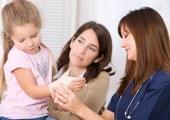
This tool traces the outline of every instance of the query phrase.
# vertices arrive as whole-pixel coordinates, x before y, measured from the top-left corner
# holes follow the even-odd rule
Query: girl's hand
[[[52,94],[53,90],[58,87],[59,87],[60,83],[62,83],[66,85],[67,86],[69,86],[71,82],[76,78],[74,77],[70,77],[69,74],[71,69],[68,69],[59,79],[54,81],[48,85],[49,90],[51,94]],[[52,96],[53,96],[54,95],[52,95]]]
[[[80,77],[76,77],[73,81],[72,80],[68,87],[73,91],[77,91],[81,89],[85,84],[86,86],[86,82],[85,78]]]

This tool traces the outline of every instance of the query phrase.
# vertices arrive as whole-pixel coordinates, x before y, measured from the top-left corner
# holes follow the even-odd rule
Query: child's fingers
[[[82,87],[86,85],[86,83],[82,84],[81,84],[74,86],[74,91],[80,90]]]
[[[86,85],[86,83],[73,83],[69,85],[69,87],[72,91],[76,91],[81,89],[82,87]]]
[[[78,85],[82,85],[82,86],[87,83],[84,81],[72,81],[69,86],[73,86],[73,87]]]
[[[53,88],[51,92],[51,97],[54,98],[55,96],[55,92],[57,91]]]
[[[84,79],[79,80],[81,79],[75,79],[70,83],[69,88],[71,86],[82,85],[86,84],[86,80]]]
[[[86,82],[85,78],[81,77],[75,77],[73,81],[85,81]]]

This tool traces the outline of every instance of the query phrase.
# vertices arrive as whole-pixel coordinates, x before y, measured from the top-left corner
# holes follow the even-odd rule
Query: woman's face
[[[137,53],[135,40],[132,34],[126,26],[125,30],[122,26],[121,31],[122,38],[121,47],[124,48],[127,53],[127,57],[129,61],[130,60],[136,61],[137,57]]]
[[[81,68],[85,68],[90,65],[90,64],[94,62],[95,59],[96,61],[99,53],[99,43],[95,32],[91,29],[87,29],[74,40],[73,39],[71,43],[70,44],[70,48],[71,48],[69,56],[70,60],[70,65],[73,66],[79,67]]]

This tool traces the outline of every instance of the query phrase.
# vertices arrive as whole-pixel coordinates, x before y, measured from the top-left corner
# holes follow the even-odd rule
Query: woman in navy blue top
[[[170,98],[170,74],[165,72],[161,70],[157,72],[144,83],[135,94],[132,94],[131,91],[132,90],[134,85],[132,81],[130,85],[129,85],[127,89],[122,96],[121,96],[116,93],[112,98],[107,109],[115,113],[115,118],[116,116],[117,120],[125,120],[129,119],[134,120],[168,120],[169,117],[170,119],[170,102],[169,104]],[[167,108],[168,108],[166,112],[165,109]],[[163,115],[161,117],[161,114],[165,114]],[[155,116],[160,116],[158,117],[153,117]],[[163,119],[164,117],[168,119]],[[161,104],[159,103],[162,102]],[[125,114],[126,111],[126,116]],[[159,109],[159,113],[158,111]]]
[[[127,61],[126,65],[125,74],[118,89],[116,94],[112,98],[107,109],[115,113],[114,116],[117,120],[125,120],[129,119],[134,120],[147,120],[153,118],[156,114],[162,114],[157,112],[156,113],[156,109],[162,109],[164,112],[163,106],[157,104],[163,94],[170,94],[170,91],[165,90],[170,84],[170,44],[168,32],[164,22],[161,16],[154,10],[150,8],[143,8],[141,9],[132,11],[121,19],[118,26],[118,32],[122,40],[121,47],[126,49],[127,55]],[[165,114],[170,118],[170,109],[169,107]],[[170,98],[166,97],[165,101],[170,101]],[[169,105],[169,102],[165,103]],[[161,117],[160,120],[164,120]]]
[[[131,11],[125,16],[120,20],[118,27],[118,32],[122,40],[121,47],[124,48],[127,53],[127,59],[125,71],[124,75],[121,79],[120,85],[117,91],[113,96],[108,106],[107,111],[106,109],[100,117],[79,101],[71,90],[64,86],[62,86],[65,91],[64,92],[58,88],[55,101],[62,109],[67,110],[75,114],[81,118],[87,120],[129,120],[127,119],[136,120],[170,120],[170,57],[170,42],[168,32],[164,22],[162,18],[158,12],[153,9],[148,7],[145,7],[137,10]]]

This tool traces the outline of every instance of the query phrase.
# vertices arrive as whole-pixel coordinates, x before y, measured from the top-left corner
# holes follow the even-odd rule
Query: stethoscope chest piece
[[[131,116],[129,114],[127,117],[127,112],[125,112],[125,116],[127,119],[131,119]]]

